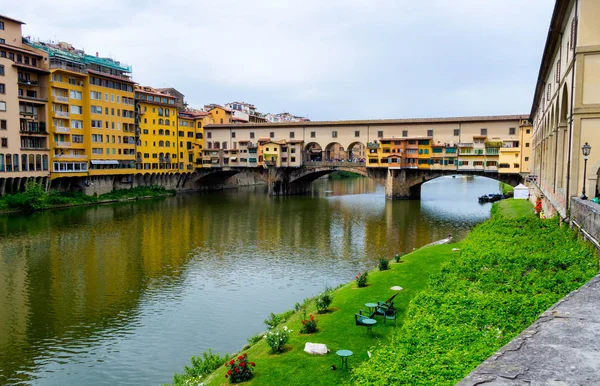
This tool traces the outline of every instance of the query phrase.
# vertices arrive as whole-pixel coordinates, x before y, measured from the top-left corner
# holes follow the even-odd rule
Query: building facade
[[[581,195],[585,179],[587,196],[593,197],[598,195],[598,176],[600,169],[600,22],[600,2],[593,0],[557,0],[551,22],[540,68],[531,114],[531,119],[533,123],[532,174],[536,176],[538,187],[541,193],[564,218],[569,215],[569,198]],[[581,149],[586,142],[592,146],[591,154],[587,166],[587,174],[584,176],[584,161]]]
[[[23,189],[27,181],[33,180],[47,184],[50,173],[49,162],[48,100],[47,80],[49,75],[47,55],[36,51],[23,42],[21,31],[22,22],[0,15],[0,194],[16,192]]]

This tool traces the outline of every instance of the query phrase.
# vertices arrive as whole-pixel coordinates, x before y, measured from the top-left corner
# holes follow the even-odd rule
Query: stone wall
[[[600,245],[598,241],[600,238],[600,205],[594,203],[590,201],[581,199],[574,196],[571,200],[571,226],[580,230],[584,237],[593,243],[599,249]]]

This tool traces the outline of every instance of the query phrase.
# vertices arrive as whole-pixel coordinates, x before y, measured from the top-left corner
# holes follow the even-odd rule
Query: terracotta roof
[[[0,15],[1,20],[2,19],[5,19],[22,25],[25,24],[25,23],[19,20],[15,19],[9,17],[4,15]]]
[[[379,141],[386,141],[413,140],[428,139],[432,139],[432,137],[428,136],[413,136],[409,137],[390,137],[380,138]]]
[[[135,84],[133,80],[126,78],[109,74],[102,72],[88,69],[88,73],[113,79],[121,81],[126,83]]]
[[[44,56],[43,55],[35,51],[7,44],[3,43],[0,43],[0,48],[4,48],[13,50],[28,54],[34,56],[42,58]]]
[[[545,47],[543,53],[537,80],[535,92],[529,119],[533,119],[535,113],[538,108],[542,98],[543,93],[546,87],[546,79],[553,63],[553,56],[555,48],[559,41],[562,31],[561,27],[564,20],[568,15],[570,0],[556,0],[554,9],[549,27]]]
[[[262,138],[258,139],[258,142],[264,142],[271,141],[271,138]]]
[[[272,127],[299,127],[322,126],[368,125],[379,125],[402,124],[412,124],[453,123],[479,122],[500,121],[512,121],[516,120],[527,119],[528,115],[520,115],[484,116],[453,117],[431,118],[388,119],[370,120],[323,121],[295,122],[263,123],[248,123],[244,126],[269,128]],[[218,126],[222,128],[228,128],[232,125],[223,124]]]

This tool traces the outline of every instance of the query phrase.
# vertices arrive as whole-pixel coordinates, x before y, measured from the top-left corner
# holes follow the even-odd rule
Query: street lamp
[[[582,147],[582,151],[584,158],[584,174],[583,185],[582,194],[580,198],[584,200],[588,199],[587,198],[585,194],[586,171],[588,158],[591,151],[591,146],[590,146],[587,141]]]

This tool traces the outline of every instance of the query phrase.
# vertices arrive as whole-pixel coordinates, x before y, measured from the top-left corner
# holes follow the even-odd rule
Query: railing
[[[54,95],[54,99],[57,101],[64,102],[68,103],[69,101],[69,97],[61,96],[56,95],[55,97]]]
[[[60,111],[54,111],[55,115],[59,117],[69,117],[69,113],[68,112]]]
[[[66,127],[58,126],[56,127],[55,128],[55,132],[62,133],[70,133],[70,129]]]
[[[41,102],[44,103],[49,101],[47,100],[49,99],[35,96],[22,95],[17,96],[21,99],[29,100],[37,102]]]
[[[38,81],[34,80],[19,78],[18,79],[18,83],[21,84],[36,86],[39,84]]]
[[[70,147],[71,145],[71,143],[70,142],[56,141],[55,143],[57,147]]]
[[[303,163],[303,166],[308,167],[351,167],[349,168],[356,167],[362,167],[366,166],[366,162],[361,162],[339,161],[308,161]]]
[[[76,154],[78,155],[72,154],[57,154],[53,155],[53,158],[69,158],[82,159],[86,159],[89,157],[86,155],[82,155]]]
[[[36,120],[38,119],[38,117],[35,113],[26,111],[19,111],[20,115],[27,117],[31,117]]]

